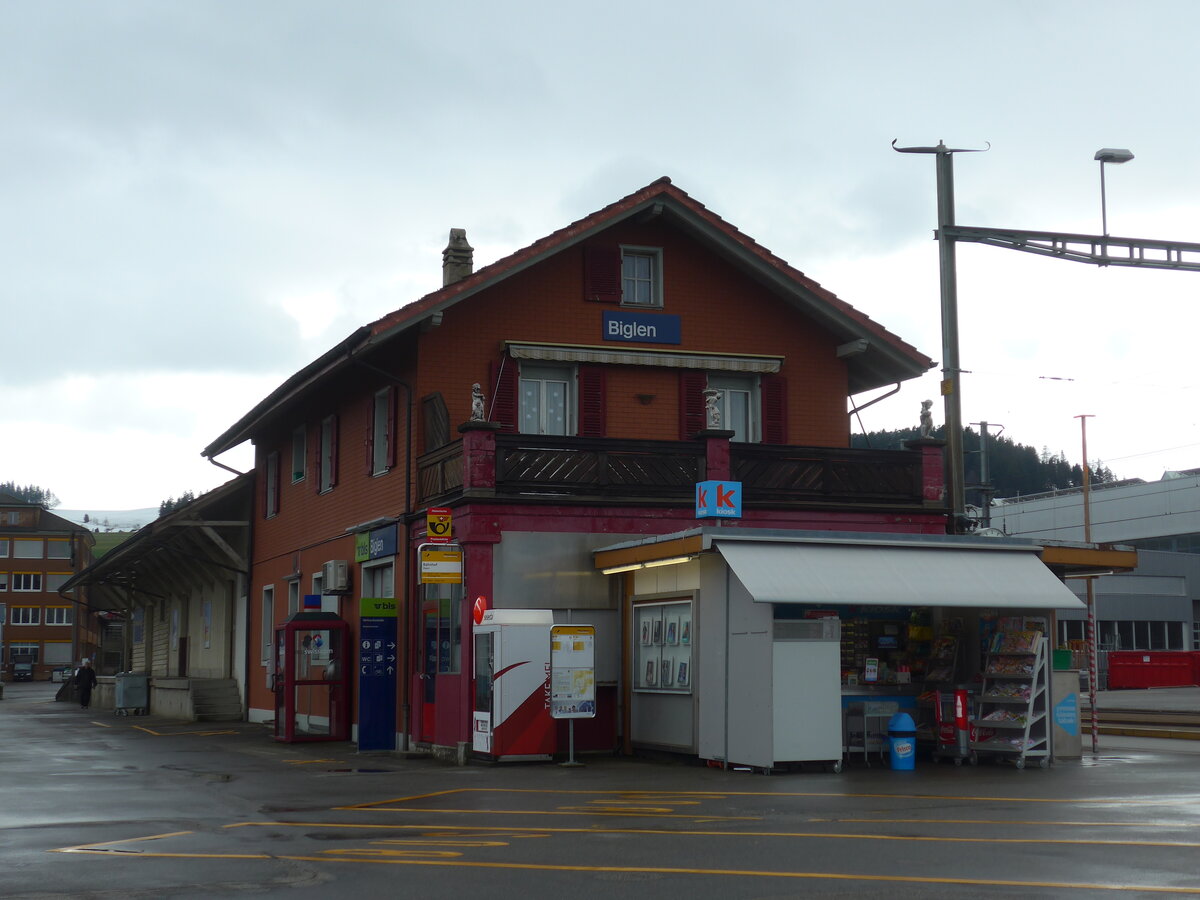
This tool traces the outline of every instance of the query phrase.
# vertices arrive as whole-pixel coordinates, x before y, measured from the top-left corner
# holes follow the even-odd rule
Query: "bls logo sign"
[[[711,481],[696,483],[696,510],[695,514],[697,518],[715,517],[724,518],[740,518],[742,514],[742,487],[741,482]]]

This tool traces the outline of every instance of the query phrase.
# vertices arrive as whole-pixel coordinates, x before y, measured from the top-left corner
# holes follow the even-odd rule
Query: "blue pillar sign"
[[[360,623],[358,665],[359,703],[358,750],[394,750],[396,739],[396,688],[399,659],[397,639],[397,601],[392,598],[363,598],[360,602]]]

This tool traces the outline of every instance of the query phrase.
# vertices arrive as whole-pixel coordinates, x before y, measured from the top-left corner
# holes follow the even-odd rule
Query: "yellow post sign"
[[[427,541],[434,543],[449,543],[453,540],[452,510],[448,508],[428,508],[427,513]]]
[[[462,553],[461,549],[420,549],[419,582],[423,584],[462,584]]]

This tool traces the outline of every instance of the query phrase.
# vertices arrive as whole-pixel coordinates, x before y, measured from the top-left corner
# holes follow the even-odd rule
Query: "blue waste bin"
[[[916,726],[910,714],[900,712],[889,718],[888,729],[890,764],[892,770],[903,771],[913,770],[915,766],[916,734]]]

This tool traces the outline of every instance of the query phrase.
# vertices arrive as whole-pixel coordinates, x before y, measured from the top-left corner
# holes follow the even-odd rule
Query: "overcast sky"
[[[361,325],[440,286],[440,255],[450,227],[465,227],[479,267],[664,175],[797,268],[937,360],[941,360],[933,157],[895,154],[889,143],[992,149],[955,158],[958,224],[1099,233],[1099,147],[1129,147],[1137,159],[1106,171],[1111,234],[1200,242],[1200,130],[1190,101],[1200,76],[1200,3],[1010,2],[1006,3],[611,0],[601,6],[558,2],[153,2],[10,0],[0,7],[0,311],[0,478],[52,489],[66,508],[135,509],[230,478],[198,452],[286,377]],[[964,243],[958,253],[964,421],[1002,423],[1005,437],[1080,459],[1080,414],[1088,414],[1088,454],[1123,477],[1159,478],[1164,470],[1200,466],[1195,329],[1200,274],[1100,268]],[[921,399],[935,399],[935,423],[943,420],[935,372],[862,414],[866,429],[916,426]],[[249,446],[221,458],[239,470],[250,467]]]

